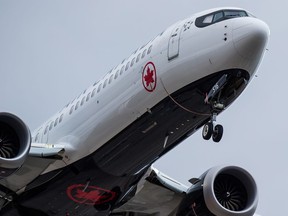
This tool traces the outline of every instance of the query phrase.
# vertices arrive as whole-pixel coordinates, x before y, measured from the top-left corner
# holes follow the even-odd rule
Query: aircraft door
[[[181,31],[181,27],[179,24],[172,32],[172,33],[169,40],[168,49],[168,60],[171,60],[175,58],[179,55],[180,38]]]

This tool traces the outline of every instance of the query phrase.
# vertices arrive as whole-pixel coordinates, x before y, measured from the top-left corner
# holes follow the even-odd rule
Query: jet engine
[[[256,183],[251,175],[245,170],[239,167],[233,166],[219,166],[210,169],[203,174],[200,178],[190,180],[193,185],[189,189],[180,204],[178,209],[177,216],[187,215],[191,216],[254,216],[258,202],[258,195]]]
[[[31,136],[29,128],[26,125],[21,119],[14,115],[9,113],[5,113],[1,112],[0,115],[0,178],[4,178],[7,177],[17,170],[23,164],[27,157],[30,149],[31,140]]]

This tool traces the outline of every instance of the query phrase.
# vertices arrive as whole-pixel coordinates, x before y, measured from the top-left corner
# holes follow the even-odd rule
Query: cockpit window
[[[215,13],[213,19],[213,21],[214,23],[220,21],[222,18],[223,20],[223,12],[221,11],[222,12]]]
[[[206,16],[203,21],[203,24],[208,24],[212,23],[213,19],[213,15],[208,15],[210,16]]]
[[[224,17],[227,18],[244,17],[248,16],[246,12],[244,11],[238,11],[232,10],[234,11],[224,11]]]
[[[228,19],[241,17],[245,17],[249,16],[246,11],[238,10],[225,10],[221,11],[217,11],[213,13],[202,16],[197,18],[195,22],[195,25],[198,27],[205,27],[218,22]]]

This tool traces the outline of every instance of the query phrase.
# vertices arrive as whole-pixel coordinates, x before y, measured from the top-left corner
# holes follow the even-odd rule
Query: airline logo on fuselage
[[[88,186],[81,184],[76,184],[68,187],[66,192],[68,197],[75,202],[80,204],[93,205],[99,205],[105,203],[111,202],[115,199],[117,194],[115,192],[101,188],[94,186]]]
[[[153,92],[156,88],[157,83],[156,68],[153,62],[148,62],[145,66],[142,73],[142,83],[145,89],[149,92]]]

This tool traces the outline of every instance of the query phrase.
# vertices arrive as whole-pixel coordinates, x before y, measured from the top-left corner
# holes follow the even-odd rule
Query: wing
[[[210,169],[198,178],[194,178],[189,181],[193,184],[190,187],[186,186],[162,173],[156,169],[152,167],[144,178],[139,182],[137,190],[134,197],[117,209],[113,211],[113,215],[126,215],[126,213],[132,216],[176,216],[188,215],[195,216],[199,215],[212,216],[218,215],[225,216],[261,216],[255,213],[258,201],[257,188],[254,181],[246,170],[235,166],[218,166]],[[222,198],[226,200],[223,203]],[[224,194],[224,198],[220,196]]]
[[[188,187],[170,178],[159,171],[156,168],[152,167],[148,172],[144,179],[139,182],[135,196],[126,203],[117,209],[113,211],[114,216],[115,215],[123,214],[128,212],[132,215],[146,215],[165,216],[174,215]]]
[[[39,143],[32,143],[30,149],[29,153],[27,158],[21,167],[14,172],[13,175],[9,175],[9,176],[0,180],[0,184],[9,190],[17,193],[18,192],[25,188],[26,185],[32,181],[37,177],[52,163],[62,158],[61,156],[64,151],[64,145],[43,144]]]

